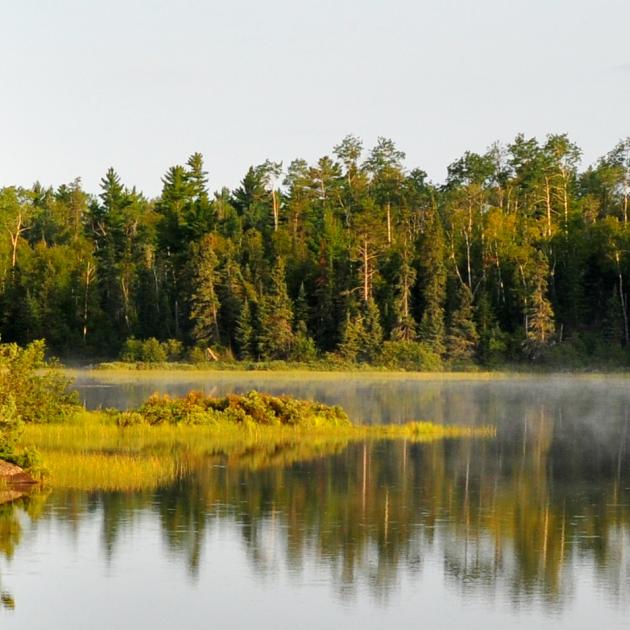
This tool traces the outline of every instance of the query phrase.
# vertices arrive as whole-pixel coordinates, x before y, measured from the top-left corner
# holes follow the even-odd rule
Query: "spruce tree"
[[[258,338],[258,347],[261,357],[267,359],[285,359],[290,356],[294,340],[294,336],[292,327],[293,317],[292,304],[287,292],[285,277],[285,266],[284,261],[281,257],[275,265],[269,278],[269,290],[261,297],[259,312],[259,320],[260,330]]]
[[[607,302],[604,312],[603,329],[603,333],[606,340],[616,346],[622,345],[624,338],[623,310],[617,287],[613,287],[611,296]]]
[[[196,343],[206,345],[219,344],[220,340],[219,322],[218,318],[220,305],[217,293],[217,285],[219,276],[217,270],[218,261],[214,249],[212,237],[208,234],[200,241],[195,258],[193,283],[194,289],[191,300],[192,337]]]
[[[444,249],[443,234],[437,213],[434,211],[425,230],[419,249],[424,308],[419,328],[419,339],[427,344],[438,355],[444,355],[444,336],[445,332],[444,319],[444,303],[446,284],[446,274],[444,262]]]
[[[294,318],[296,331],[302,322],[308,329],[308,323],[310,319],[309,314],[309,309],[304,282],[301,282],[297,298],[295,301],[294,310]]]
[[[373,299],[362,305],[358,313],[354,316],[349,316],[343,331],[340,353],[348,360],[362,362],[373,362],[379,355],[382,349],[383,335],[378,307]]]
[[[416,270],[408,263],[408,254],[405,250],[401,265],[397,289],[398,293],[394,304],[396,316],[396,323],[392,333],[392,339],[399,341],[413,341],[416,337],[416,323],[411,313],[411,290],[416,278]]]
[[[236,322],[235,337],[238,349],[238,355],[240,359],[249,359],[256,358],[256,349],[255,328],[253,324],[253,314],[251,309],[249,300],[245,298],[239,315]]]
[[[449,359],[458,362],[464,362],[472,360],[476,350],[477,345],[479,341],[479,337],[473,316],[473,298],[472,293],[466,284],[461,284],[458,293],[459,302],[458,306],[452,315],[446,342],[446,347]]]
[[[547,265],[542,253],[537,258],[531,280],[532,289],[529,298],[527,314],[526,340],[524,346],[526,354],[532,359],[537,359],[544,347],[551,343],[555,330],[554,314],[552,306],[547,296]]]

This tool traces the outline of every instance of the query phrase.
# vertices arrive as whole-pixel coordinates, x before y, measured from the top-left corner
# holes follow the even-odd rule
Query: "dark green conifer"
[[[475,354],[477,345],[479,341],[479,337],[473,315],[473,297],[471,292],[467,285],[461,284],[459,288],[458,295],[459,302],[458,306],[452,315],[448,335],[446,341],[446,348],[449,359],[458,362],[466,362],[472,360]]]
[[[281,257],[274,266],[269,279],[269,287],[266,293],[261,298],[259,308],[259,322],[258,349],[261,357],[265,359],[285,359],[290,356],[294,340],[294,335],[292,327],[293,317],[292,304],[287,292],[284,261]]]
[[[219,318],[218,320],[220,304],[217,293],[218,276],[217,267],[218,261],[214,249],[212,236],[207,235],[199,243],[195,257],[193,286],[194,290],[191,300],[192,339],[198,344],[211,345],[220,343]]]

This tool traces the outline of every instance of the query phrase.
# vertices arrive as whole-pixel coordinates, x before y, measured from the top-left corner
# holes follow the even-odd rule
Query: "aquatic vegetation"
[[[205,395],[199,392],[191,392],[183,397],[171,397],[167,395],[154,395],[136,410],[118,413],[116,422],[121,426],[145,423],[152,425],[163,424],[211,424],[228,423],[250,425],[317,427],[337,427],[350,426],[350,422],[345,412],[339,407],[334,407],[311,401],[295,399],[287,396],[278,397],[253,391],[243,395],[230,395],[219,398]]]
[[[91,490],[113,490],[128,491],[156,488],[175,479],[209,458],[215,458],[229,466],[251,469],[288,465],[341,452],[351,443],[402,439],[412,442],[428,442],[452,438],[486,438],[495,436],[493,427],[444,426],[428,422],[414,422],[398,425],[353,425],[342,409],[315,402],[252,392],[241,396],[212,397],[192,392],[182,398],[154,395],[137,409],[128,411],[80,411],[69,422],[26,425],[22,441],[40,449],[50,475],[48,483],[57,488]]]
[[[173,480],[181,473],[177,461],[173,458],[156,455],[120,453],[77,452],[59,451],[46,451],[46,462],[51,472],[50,484],[57,488],[91,491],[131,491],[151,489]]]

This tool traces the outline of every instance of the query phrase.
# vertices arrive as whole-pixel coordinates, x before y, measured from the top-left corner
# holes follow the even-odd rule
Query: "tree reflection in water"
[[[0,552],[9,557],[20,542],[19,512],[26,510],[32,519],[63,519],[70,534],[80,527],[82,516],[99,510],[103,518],[102,544],[109,557],[123,549],[117,547],[121,530],[146,513],[159,520],[167,548],[186,562],[193,577],[210,558],[204,557],[204,544],[211,526],[222,522],[239,530],[251,564],[261,580],[273,575],[281,563],[297,575],[309,561],[325,566],[340,597],[352,597],[358,585],[367,585],[374,597],[384,602],[403,576],[420,572],[428,555],[442,557],[444,577],[462,595],[505,593],[519,607],[539,600],[555,606],[571,599],[578,570],[586,564],[592,565],[610,597],[627,602],[630,583],[630,481],[627,474],[628,418],[624,412],[603,431],[585,425],[578,430],[555,407],[532,405],[493,440],[456,440],[433,443],[377,442],[330,446],[330,452],[309,456],[294,449],[200,458],[187,476],[152,493],[53,493],[48,506],[64,505],[63,515],[43,507],[43,496],[0,507]]]

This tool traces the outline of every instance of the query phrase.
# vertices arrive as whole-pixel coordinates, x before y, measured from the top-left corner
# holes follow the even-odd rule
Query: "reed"
[[[93,452],[89,453],[61,451],[46,451],[46,463],[50,471],[50,484],[57,488],[71,490],[98,491],[134,491],[152,489],[174,480],[182,472],[175,459],[162,457],[157,455],[133,455],[122,453],[113,454]]]
[[[193,392],[182,398],[154,396],[138,409],[128,412],[81,411],[66,423],[34,424],[24,427],[23,442],[36,447],[41,453],[50,475],[48,483],[57,488],[80,490],[131,491],[156,488],[163,484],[170,483],[209,457],[215,457],[231,466],[255,469],[271,466],[286,465],[340,452],[352,442],[394,440],[421,442],[463,438],[486,439],[495,436],[495,427],[449,426],[426,422],[412,422],[400,425],[361,425],[351,423],[342,409],[311,402],[250,392],[246,395],[215,398]]]

